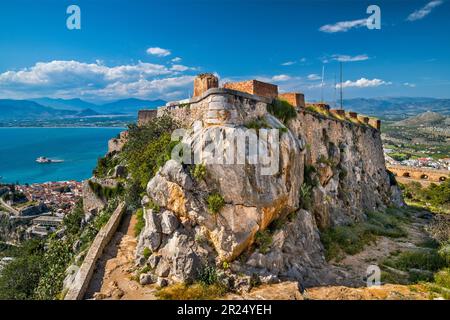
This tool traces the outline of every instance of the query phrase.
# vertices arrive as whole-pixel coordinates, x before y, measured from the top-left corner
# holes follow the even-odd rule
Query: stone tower
[[[200,74],[195,78],[194,83],[194,97],[200,96],[202,94],[206,91],[211,88],[218,88],[218,78],[212,74],[210,73],[203,73],[205,74]]]

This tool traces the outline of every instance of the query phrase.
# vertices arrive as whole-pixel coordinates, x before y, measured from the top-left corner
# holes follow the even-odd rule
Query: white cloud
[[[305,59],[304,57],[300,59],[300,62],[304,63],[305,61],[306,63],[306,57]]]
[[[281,64],[283,66],[288,66],[292,65],[296,63],[295,61],[288,61]]]
[[[180,57],[176,57],[172,59],[171,58],[171,62],[177,63],[175,62],[179,62],[183,59]]]
[[[165,49],[158,47],[151,47],[146,50],[147,54],[159,56],[157,57],[163,57],[167,56],[171,54],[171,51],[167,49]]]
[[[191,69],[188,67],[183,65],[175,64],[171,67],[172,72],[173,71],[177,71],[181,72]]]
[[[348,80],[342,83],[342,88],[348,88],[353,87],[358,88],[377,87],[383,85],[388,85],[392,84],[391,82],[387,82],[383,80],[379,79],[371,79],[361,78],[361,79],[354,81],[352,81]],[[340,88],[340,84],[337,84],[336,87]]]
[[[404,83],[403,84],[403,85],[408,87],[415,88],[416,86],[416,84],[406,82]]]
[[[279,75],[276,75],[271,78],[272,81],[287,81],[291,79],[291,77],[287,75],[283,74]]]
[[[437,7],[441,5],[443,2],[442,0],[434,0],[429,2],[425,5],[425,6],[413,12],[408,16],[406,20],[410,21],[414,21],[422,19],[431,13],[432,10]]]
[[[322,78],[317,74],[311,74],[307,76],[308,80],[315,81],[315,80],[319,80]]]
[[[348,21],[343,21],[332,24],[325,25],[319,28],[320,31],[328,33],[345,32],[353,28],[357,28],[362,27],[367,25],[367,19],[360,19],[356,20]]]
[[[113,99],[125,97],[156,98],[164,98],[172,94],[174,88],[187,95],[193,77],[182,73],[192,69],[188,66],[176,65],[169,67],[164,65],[139,62],[135,64],[112,66],[108,66],[99,61],[88,63],[76,61],[56,61],[40,62],[28,68],[0,73],[0,97],[23,99],[34,97],[45,96],[64,98],[86,98],[94,100],[100,100],[104,98]]]
[[[349,62],[364,61],[369,59],[368,55],[364,54],[360,54],[362,55],[351,56],[347,55],[333,55],[332,58],[334,60],[342,62]]]

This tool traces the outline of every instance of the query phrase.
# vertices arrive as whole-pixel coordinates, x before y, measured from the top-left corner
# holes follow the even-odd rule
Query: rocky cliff
[[[194,98],[189,105],[172,106],[158,111],[179,118],[186,127],[197,119],[202,125],[200,131],[191,132],[183,137],[182,143],[195,149],[198,136],[214,136],[237,135],[258,123],[260,128],[278,129],[279,134],[277,158],[278,166],[275,174],[264,173],[265,164],[258,163],[230,164],[205,163],[203,175],[194,174],[196,165],[183,164],[172,159],[166,162],[148,183],[147,194],[142,200],[145,222],[145,226],[139,237],[137,260],[141,266],[147,265],[151,271],[141,275],[141,283],[157,282],[161,284],[194,281],[203,268],[217,264],[223,269],[222,276],[236,288],[247,285],[256,280],[269,283],[285,278],[297,280],[303,285],[313,285],[327,282],[330,276],[327,272],[319,229],[365,220],[365,212],[380,210],[394,204],[402,204],[395,186],[391,186],[384,162],[379,130],[368,125],[326,116],[300,108],[295,111],[295,116],[284,123],[267,111],[274,109],[271,100],[226,89],[210,89],[201,96]],[[211,195],[221,204],[217,207],[211,204]],[[248,147],[244,153],[250,152]]]

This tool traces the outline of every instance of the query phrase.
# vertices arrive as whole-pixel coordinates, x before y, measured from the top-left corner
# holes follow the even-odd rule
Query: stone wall
[[[123,214],[125,211],[125,203],[120,203],[111,216],[106,225],[101,228],[90,247],[88,252],[81,266],[78,271],[72,284],[64,298],[64,300],[82,300],[88,287],[94,271],[98,258],[102,255],[103,251],[115,233],[120,222]]]
[[[407,166],[395,165],[389,165],[388,168],[395,176],[400,177],[407,178],[413,180],[421,180],[430,181],[436,183],[440,183],[446,181],[449,177],[450,171],[446,170],[441,170],[421,168],[416,168]]]
[[[391,190],[385,164],[380,133],[377,129],[367,126],[357,125],[351,122],[325,117],[306,110],[300,110],[297,118],[291,121],[289,127],[297,136],[304,140],[307,146],[305,156],[305,164],[315,167],[319,181],[319,187],[315,188],[313,201],[315,205],[314,212],[320,227],[343,224],[362,219],[366,211],[380,210],[390,203]]]
[[[204,125],[232,124],[237,125],[242,125],[251,120],[266,113],[268,104],[273,100],[229,89],[221,88],[214,88],[206,91],[201,96],[190,99],[189,103],[172,104],[158,109],[158,116],[168,113],[184,127],[191,127],[195,120],[202,121]]]
[[[121,132],[120,133],[118,138],[116,138],[110,139],[108,142],[108,153],[116,152],[120,152],[125,144],[127,140],[128,135],[128,131],[123,131]],[[141,111],[138,112],[141,113]]]
[[[224,88],[235,90],[272,99],[278,97],[278,87],[272,84],[266,83],[256,80],[251,80],[247,81],[230,83],[225,83]]]
[[[140,126],[144,125],[148,123],[157,116],[157,111],[156,109],[154,110],[139,110],[138,115],[138,125]]]
[[[305,108],[305,102],[304,95],[305,94],[289,92],[291,93],[283,93],[278,95],[279,98],[286,101],[296,108]]]

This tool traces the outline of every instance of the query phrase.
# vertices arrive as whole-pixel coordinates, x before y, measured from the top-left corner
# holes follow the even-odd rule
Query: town
[[[28,184],[23,185],[9,184],[4,184],[0,185],[0,216],[7,217],[11,225],[25,225],[24,238],[45,237],[51,232],[55,232],[62,223],[63,219],[66,214],[70,213],[76,204],[82,196],[82,183],[75,181],[63,181],[59,182],[52,182]]]

